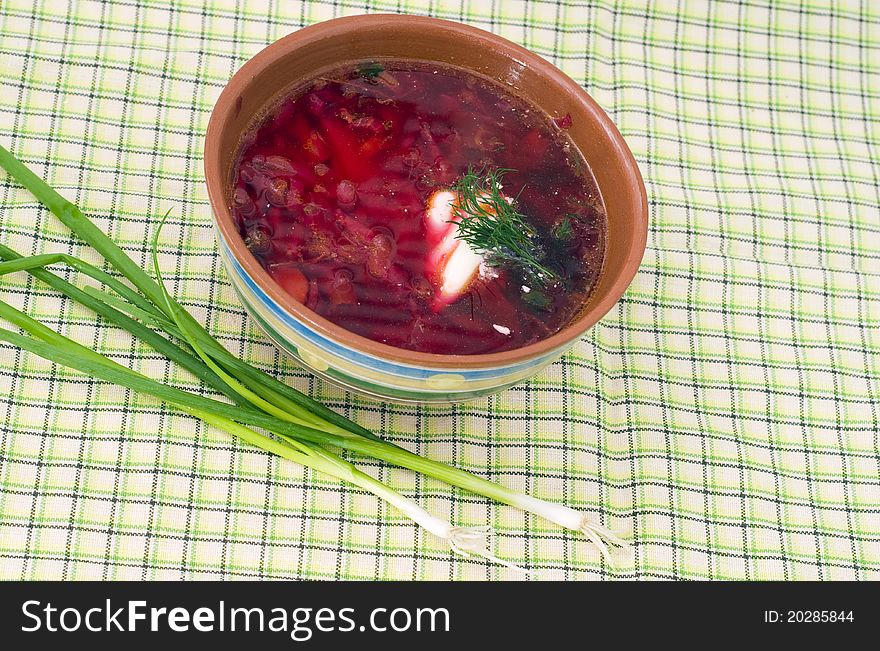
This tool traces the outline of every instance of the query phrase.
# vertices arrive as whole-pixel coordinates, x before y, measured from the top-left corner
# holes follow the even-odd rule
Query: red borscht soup
[[[234,215],[246,245],[273,279],[299,302],[343,328],[373,340],[404,349],[441,354],[480,354],[519,348],[552,335],[567,324],[585,302],[600,273],[605,250],[606,216],[600,194],[587,164],[565,133],[571,122],[570,116],[551,118],[494,82],[452,67],[397,60],[352,64],[316,78],[286,95],[243,137],[235,165],[231,199]]]

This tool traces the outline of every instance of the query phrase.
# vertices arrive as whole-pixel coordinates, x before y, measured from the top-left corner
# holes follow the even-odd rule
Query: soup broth
[[[566,325],[587,299],[601,272],[605,248],[606,222],[604,206],[589,167],[565,133],[571,117],[553,119],[494,82],[456,68],[402,61],[355,63],[314,79],[287,95],[244,136],[236,159],[231,198],[234,215],[245,243],[264,268],[288,293],[311,309],[349,331],[395,347],[437,354],[480,354],[514,349],[544,339]],[[461,256],[464,270],[452,280],[450,247],[449,219],[432,219],[431,206],[438,206],[470,172],[473,178],[495,177],[498,196],[521,216],[530,258],[540,261],[540,274],[520,265],[502,248],[485,251],[474,245]],[[490,232],[501,219],[489,214]]]

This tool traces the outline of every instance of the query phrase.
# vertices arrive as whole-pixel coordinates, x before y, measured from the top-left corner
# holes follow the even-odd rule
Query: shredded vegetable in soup
[[[395,60],[352,64],[316,78],[284,97],[244,136],[236,160],[230,200],[244,243],[276,282],[296,300],[347,330],[394,347],[439,354],[476,354],[510,350],[544,339],[566,325],[587,299],[601,272],[605,250],[606,218],[603,203],[589,166],[567,136],[571,116],[552,118],[496,83],[456,68]]]

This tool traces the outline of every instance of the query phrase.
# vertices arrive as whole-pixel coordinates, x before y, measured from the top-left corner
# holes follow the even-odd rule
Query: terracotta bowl
[[[610,119],[579,85],[541,57],[496,35],[457,23],[422,17],[394,15],[369,15],[335,19],[304,28],[273,43],[246,63],[232,78],[216,102],[207,130],[204,158],[207,187],[216,222],[219,245],[225,268],[247,311],[276,343],[316,374],[356,392],[395,402],[439,403],[466,400],[497,392],[532,376],[563,354],[619,300],[634,276],[645,250],[648,208],[644,184],[632,154]],[[392,57],[451,64],[493,78],[553,117],[571,114],[573,121],[568,133],[593,170],[608,212],[608,234],[605,267],[590,298],[573,320],[558,333],[542,341],[511,351],[477,355],[438,355],[405,350],[378,343],[345,330],[300,304],[279,287],[246,248],[233,220],[230,201],[234,159],[241,136],[282,94],[320,71],[343,62]]]

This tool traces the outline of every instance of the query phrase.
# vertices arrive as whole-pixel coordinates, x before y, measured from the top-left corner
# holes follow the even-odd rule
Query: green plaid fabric
[[[401,445],[523,491],[582,509],[634,541],[634,563],[611,570],[587,541],[536,518],[379,463],[359,464],[437,514],[463,525],[492,525],[497,554],[553,578],[880,579],[880,170],[880,9],[877,2],[585,2],[173,2],[44,2],[5,0],[0,5],[0,141],[88,213],[137,260],[147,262],[146,236],[160,214],[173,210],[162,240],[162,262],[178,296],[231,350]],[[624,298],[564,359],[527,383],[472,405],[422,408],[385,405],[349,394],[310,376],[277,352],[246,317],[223,274],[216,253],[201,165],[203,136],[213,102],[232,73],[266,44],[304,25],[342,14],[403,10],[462,21],[500,34],[547,57],[586,88],[614,119],[641,164],[651,205],[651,229],[644,264]],[[2,345],[0,356],[0,577],[10,579],[326,578],[331,579],[474,579],[522,576],[478,559],[460,559],[437,540],[367,494],[236,443],[228,435],[132,394]],[[0,296],[56,329],[150,376],[187,388],[198,388],[192,377],[22,273],[0,278]],[[4,177],[0,181],[0,240],[23,253],[68,252],[99,261],[27,193]],[[59,266],[59,273],[80,285],[87,279]]]

